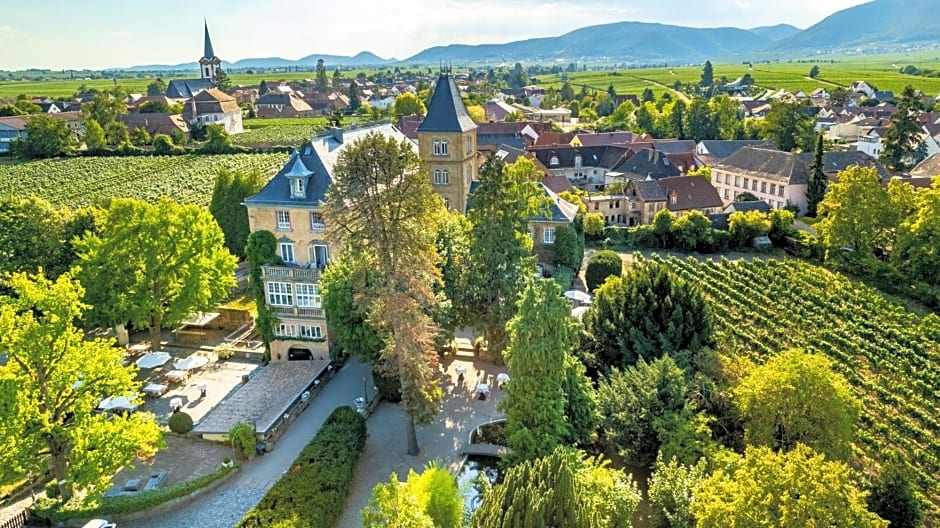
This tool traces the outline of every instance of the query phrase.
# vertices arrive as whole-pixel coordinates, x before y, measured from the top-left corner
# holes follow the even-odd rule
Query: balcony
[[[325,319],[324,309],[320,308],[285,307],[271,307],[278,316],[282,316],[313,319]]]
[[[322,271],[318,269],[314,268],[275,266],[262,266],[262,279],[285,279],[318,282],[322,276]]]

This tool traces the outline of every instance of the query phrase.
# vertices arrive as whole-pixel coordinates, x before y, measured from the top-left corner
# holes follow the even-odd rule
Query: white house
[[[183,112],[184,119],[192,126],[216,124],[222,126],[228,134],[237,134],[243,132],[242,116],[241,109],[233,97],[215,88],[201,91],[184,103]]]

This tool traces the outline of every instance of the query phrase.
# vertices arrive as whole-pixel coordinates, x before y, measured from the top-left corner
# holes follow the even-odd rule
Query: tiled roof
[[[189,132],[189,126],[180,114],[158,113],[147,113],[141,114],[126,114],[119,117],[120,121],[124,123],[128,129],[143,128],[151,135],[160,133],[169,134],[176,130],[183,132]]]
[[[841,152],[833,151],[824,153],[823,161],[824,171],[827,175],[832,175],[854,165],[876,169],[881,179],[884,180],[888,177],[888,172],[881,163],[864,152],[854,151],[849,151]],[[813,162],[814,156],[812,152],[799,154],[800,159],[806,166],[808,172]]]
[[[615,131],[614,132],[594,133],[587,133],[577,134],[576,136],[583,146],[587,147],[592,146],[606,146],[619,143],[629,143],[633,141],[636,136],[633,132]]]
[[[934,154],[921,162],[910,171],[910,175],[916,177],[927,177],[940,176],[940,154]]]
[[[543,186],[556,193],[559,193],[572,190],[573,188],[568,178],[561,176],[556,176],[549,174],[545,174],[542,179],[541,182]]]
[[[200,115],[222,113],[227,114],[232,113],[241,112],[241,109],[233,97],[215,88],[210,88],[197,94],[183,105],[183,117],[188,120],[192,120],[196,116]],[[193,107],[195,104],[195,116]]]
[[[667,196],[667,208],[672,211],[679,211],[720,207],[723,203],[717,191],[704,176],[679,176],[659,179],[657,182]],[[672,196],[676,197],[676,203],[672,203]]]
[[[703,140],[700,143],[711,156],[718,159],[723,159],[729,157],[740,149],[747,146],[771,146],[771,144],[764,140]]]
[[[25,130],[25,127],[28,116],[7,116],[5,117],[0,117],[0,124],[4,125],[13,129],[20,131]]]
[[[665,192],[656,180],[635,180],[630,183],[636,190],[638,195],[646,202],[653,201],[665,201],[667,198]]]
[[[695,151],[696,143],[692,140],[667,139],[665,140],[652,140],[653,148],[659,151],[671,154],[687,153],[691,153]]]
[[[567,168],[574,168],[576,156],[581,155],[581,167],[602,167],[611,169],[621,162],[625,157],[630,155],[631,151],[625,147],[617,146],[582,147],[573,147],[569,145],[531,147],[527,150],[533,153],[540,162],[550,169]],[[551,163],[553,157],[557,157],[558,164]]]
[[[476,125],[467,113],[458,88],[449,74],[442,72],[438,79],[428,108],[428,112],[424,121],[418,128],[418,132],[464,132],[474,129]]]
[[[315,138],[303,147],[302,151],[293,154],[288,161],[258,194],[245,200],[245,206],[276,206],[317,207],[324,201],[328,187],[333,181],[333,169],[341,153],[349,146],[370,133],[376,133],[397,141],[407,140],[417,154],[417,146],[396,128],[389,124],[384,124],[344,130],[340,134],[325,133]],[[287,173],[303,174],[303,169],[312,173],[305,189],[307,195],[302,199],[292,198]],[[301,167],[295,165],[299,160]]]

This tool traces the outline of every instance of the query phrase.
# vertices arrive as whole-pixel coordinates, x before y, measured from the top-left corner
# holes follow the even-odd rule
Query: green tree
[[[594,355],[598,370],[607,371],[612,367],[623,368],[633,365],[641,358],[650,361],[664,354],[673,355],[680,366],[685,367],[691,364],[691,357],[713,343],[712,321],[703,296],[698,288],[672,273],[667,263],[651,261],[634,262],[625,277],[611,277],[596,291],[594,305],[582,316],[585,329],[584,348]]]
[[[182,205],[163,197],[155,205],[132,199],[113,199],[102,220],[100,234],[90,233],[77,243],[80,257],[79,278],[86,290],[85,301],[94,307],[91,313],[92,322],[109,326],[130,321],[137,328],[149,328],[152,350],[160,350],[162,327],[175,325],[197,311],[207,311],[226,298],[235,284],[234,271],[236,260],[224,247],[222,231],[209,213],[196,205]]]
[[[706,61],[703,67],[702,73],[700,79],[700,86],[707,88],[712,86],[714,82],[714,76],[713,69],[712,65],[710,61]]]
[[[587,213],[584,217],[584,231],[586,236],[593,240],[598,238],[604,234],[606,225],[603,216],[599,213]]]
[[[228,92],[231,88],[233,83],[225,70],[220,67],[216,69],[215,75],[212,81],[213,86],[223,92]]]
[[[93,412],[104,397],[136,394],[140,384],[134,380],[136,368],[121,366],[122,351],[109,340],[84,338],[83,332],[73,324],[88,307],[81,302],[83,288],[66,273],[53,282],[41,277],[18,273],[7,277],[6,282],[15,295],[0,298],[0,347],[7,361],[0,369],[0,472],[6,482],[15,477],[42,475],[47,469],[63,501],[68,501],[76,490],[88,492],[93,497],[110,486],[109,480],[118,470],[136,457],[149,458],[163,445],[160,430],[152,414],[143,412],[111,417]]]
[[[425,115],[427,111],[424,104],[414,93],[407,92],[397,96],[394,105],[394,114],[396,118],[406,115]]]
[[[136,127],[130,131],[129,138],[130,136],[130,141],[133,145],[138,146],[146,145],[150,144],[152,140],[150,135],[145,128],[141,127]]]
[[[104,130],[97,122],[98,121],[90,120],[86,122],[85,129],[85,135],[84,139],[87,150],[93,152],[103,150],[106,146],[106,142]]]
[[[325,64],[323,59],[318,59],[316,69],[316,90],[320,93],[328,93],[331,87],[329,79],[326,72]]]
[[[358,299],[354,287],[363,280],[353,275],[364,273],[368,274],[369,270],[356,269],[347,259],[341,257],[331,263],[325,270],[320,284],[323,298],[323,305],[328,321],[331,335],[342,349],[361,360],[376,363],[381,359],[381,351],[386,347],[385,339],[368,320],[368,304],[360,295]]]
[[[828,187],[828,179],[825,173],[824,162],[824,155],[825,155],[823,134],[819,134],[817,138],[816,147],[814,153],[814,159],[810,169],[806,194],[807,202],[807,216],[816,217],[819,203],[824,199],[826,191]]]
[[[444,204],[431,188],[430,180],[417,155],[406,140],[400,143],[377,134],[369,134],[342,152],[334,168],[334,182],[328,192],[325,211],[329,237],[362,265],[375,270],[372,282],[356,284],[356,291],[369,300],[369,321],[389,337],[383,353],[383,365],[400,378],[402,390],[402,404],[405,411],[408,453],[414,455],[419,452],[415,424],[431,422],[439,411],[443,397],[434,342],[439,330],[429,314],[437,301],[432,287],[440,280],[434,243]]]
[[[229,152],[232,148],[230,138],[223,126],[215,124],[211,124],[205,127],[206,139],[205,143],[201,149],[202,152],[210,154],[220,154]]]
[[[697,142],[706,139],[716,139],[720,136],[718,126],[713,117],[707,100],[701,97],[694,97],[692,101],[684,115],[684,120],[683,127],[687,138]]]
[[[255,325],[265,346],[264,361],[270,360],[270,343],[274,337],[273,328],[276,321],[276,317],[271,309],[267,307],[262,274],[262,266],[283,264],[278,254],[278,242],[272,232],[265,230],[259,230],[251,233],[247,240],[245,250],[246,256],[249,266],[249,282],[255,302],[258,315],[255,319]]]
[[[559,92],[559,95],[562,101],[570,101],[574,100],[576,96],[573,88],[570,83],[566,81],[562,86]]]
[[[654,102],[656,99],[655,94],[651,88],[648,87],[643,90],[641,98],[641,102]]]
[[[138,109],[138,112],[142,114],[153,113],[171,113],[170,105],[165,100],[154,100],[150,101],[147,101],[141,104]]]
[[[353,113],[357,111],[362,105],[356,82],[353,80],[350,84],[349,90],[347,94],[349,99],[349,103],[347,107],[347,113]]]
[[[670,356],[663,356],[648,363],[641,358],[635,365],[622,371],[614,369],[608,377],[599,383],[597,394],[600,415],[605,417],[603,437],[631,465],[642,466],[650,464],[662,448],[666,458],[678,457],[682,462],[693,462],[711,449],[710,433],[704,416],[698,412],[694,403],[686,397],[689,387],[685,373]]]
[[[738,212],[732,213],[729,217],[729,232],[735,244],[740,247],[745,247],[749,246],[754,237],[767,236],[772,226],[771,222],[767,215],[757,210],[751,210],[744,212]]]
[[[598,411],[597,397],[591,379],[586,376],[584,364],[572,354],[567,354],[564,370],[563,392],[566,396],[565,409],[565,418],[569,428],[565,441],[565,445],[575,445],[581,447],[586,447],[594,444],[597,439],[597,431],[600,418]]]
[[[777,450],[792,450],[799,444],[804,444],[834,460],[846,460],[851,452],[851,444],[861,407],[845,378],[832,370],[832,364],[825,356],[805,353],[799,350],[789,350],[776,355],[763,365],[754,368],[734,390],[735,400],[745,421],[745,441],[751,445],[769,446]]]
[[[623,262],[619,255],[612,250],[602,250],[591,257],[588,261],[585,272],[585,280],[586,286],[589,292],[593,292],[605,282],[610,276],[620,277],[623,271]]]
[[[916,496],[910,481],[909,467],[899,453],[892,451],[887,454],[885,462],[871,486],[870,494],[867,499],[868,509],[882,518],[888,521],[891,528],[917,528],[923,525],[923,514],[920,502]]]
[[[804,528],[808,526],[825,526],[851,528],[886,528],[888,523],[866,509],[866,494],[854,487],[848,466],[841,462],[829,461],[806,446],[799,445],[791,451],[777,453],[766,447],[748,447],[742,460],[725,469],[717,470],[696,488],[691,507],[699,528],[741,528],[759,526],[772,526],[780,528]]]
[[[658,135],[655,129],[655,115],[650,109],[655,110],[655,106],[650,103],[644,103],[636,110],[634,115],[636,124],[636,129],[640,132],[648,133],[656,138]]]
[[[149,96],[162,96],[166,93],[167,89],[167,84],[163,79],[159,77],[147,85],[146,94]]]
[[[904,89],[898,102],[897,110],[891,117],[891,126],[885,134],[884,147],[880,160],[893,170],[902,171],[912,167],[926,156],[926,145],[921,139],[923,131],[918,119],[919,112],[918,105],[918,97],[913,87],[909,85]]]
[[[444,213],[435,243],[440,260],[438,264],[442,279],[438,292],[439,298],[437,314],[435,318],[443,332],[443,340],[449,342],[452,338],[455,330],[461,323],[459,308],[463,303],[466,285],[465,272],[470,260],[471,224],[465,216],[456,211],[449,210]]]
[[[11,146],[11,151],[15,156],[26,159],[55,157],[70,153],[76,143],[74,136],[64,120],[55,118],[45,114],[38,114],[30,117],[25,124],[26,139],[17,138]]]
[[[669,114],[669,121],[672,134],[679,139],[688,139],[687,129],[685,125],[686,121],[686,104],[681,98],[673,104]]]
[[[698,210],[694,210],[675,219],[672,230],[673,238],[676,242],[678,248],[689,251],[706,251],[711,245],[711,236],[712,231],[711,222],[705,214]]]
[[[808,76],[812,79],[816,79],[820,73],[820,69],[817,65],[813,65],[809,72]]]
[[[162,155],[172,154],[176,149],[173,140],[169,135],[163,134],[155,134],[153,138],[154,153]]]
[[[651,528],[696,528],[695,519],[691,511],[691,504],[694,498],[694,491],[707,476],[705,459],[701,459],[693,465],[684,465],[673,457],[668,463],[664,462],[661,453],[655,462],[649,484],[649,520]]]
[[[579,251],[579,243],[578,236],[574,228],[566,225],[562,225],[555,228],[555,239],[551,249],[552,251],[552,261],[557,266],[563,266],[575,270],[580,269],[581,261]]]
[[[801,103],[776,102],[764,118],[760,131],[761,138],[772,141],[780,150],[788,152],[798,149],[807,151],[813,148],[815,120],[805,111],[805,106]]]
[[[563,442],[569,431],[565,418],[566,395],[563,391],[566,359],[577,342],[576,324],[570,316],[570,303],[562,296],[559,284],[550,280],[539,280],[528,285],[521,295],[517,315],[508,323],[509,345],[503,354],[512,378],[506,388],[507,395],[498,408],[506,414],[506,427],[507,443],[512,452],[508,459],[515,463],[548,455]]]
[[[126,107],[122,100],[123,96],[118,89],[115,91],[104,91],[97,93],[91,101],[87,102],[82,105],[82,111],[86,119],[95,120],[106,131],[109,124],[115,121],[122,115],[126,113]]]
[[[245,258],[245,248],[250,231],[247,209],[242,205],[245,199],[256,194],[264,187],[266,180],[258,169],[247,171],[237,171],[233,172],[223,168],[217,175],[210,202],[209,211],[223,232],[226,248],[234,255],[240,258]]]
[[[56,278],[70,267],[74,254],[71,249],[70,237],[76,234],[74,226],[78,225],[76,218],[67,207],[55,206],[44,200],[33,196],[21,198],[9,195],[0,196],[0,253],[3,257],[0,261],[0,274],[19,272],[38,273],[42,271],[47,277]]]
[[[740,139],[743,134],[743,123],[738,114],[739,102],[726,95],[722,95],[712,98],[707,102],[716,128],[718,133],[717,138],[728,140]]]
[[[891,256],[892,263],[910,278],[936,285],[940,284],[940,255],[936,250],[940,245],[940,179],[935,178],[932,188],[918,190],[916,197],[916,211],[904,219],[898,231],[897,242]]]
[[[607,461],[600,458],[585,458],[581,452],[560,447],[546,457],[521,463],[509,469],[503,482],[485,493],[481,506],[473,513],[470,528],[514,528],[537,527],[593,528],[631,528],[633,515],[640,500],[640,494],[631,478],[620,470],[610,468]]]
[[[521,157],[513,164],[508,166],[492,154],[479,170],[479,185],[471,195],[473,206],[466,214],[471,224],[471,240],[469,254],[473,256],[466,270],[466,293],[460,312],[467,324],[482,329],[490,352],[501,353],[506,345],[506,324],[515,314],[517,297],[525,286],[525,281],[535,273],[535,260],[531,253],[532,240],[529,234],[528,220],[540,211],[546,198],[534,183],[535,167],[531,160]]]
[[[130,135],[127,127],[123,122],[115,121],[110,121],[105,127],[105,136],[107,144],[114,146],[118,146],[130,143]]]
[[[420,475],[410,469],[406,482],[399,482],[396,474],[392,473],[387,483],[380,483],[374,487],[369,502],[362,512],[363,521],[365,528],[413,528],[417,527],[438,528],[462,528],[464,524],[464,510],[463,497],[458,487],[455,477],[442,464],[431,462]]]
[[[792,211],[785,209],[774,209],[768,214],[771,225],[768,235],[774,244],[778,245],[782,245],[784,237],[791,235],[793,232],[793,226],[795,222],[795,216]]]

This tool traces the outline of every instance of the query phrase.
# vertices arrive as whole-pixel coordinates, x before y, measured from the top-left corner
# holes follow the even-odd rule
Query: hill
[[[773,42],[781,40],[800,32],[801,29],[789,24],[779,24],[771,26],[764,26],[752,28],[749,31],[768,40]]]
[[[277,57],[247,58],[231,63],[226,61],[222,62],[222,69],[271,68],[283,68],[299,66],[309,67],[316,64],[317,60],[322,59],[330,66],[370,66],[387,64],[389,61],[367,51],[363,51],[354,56],[346,56],[322,54],[313,54],[294,60]],[[180,71],[199,70],[198,62],[190,62],[173,65],[142,65],[125,68],[116,68],[112,70],[137,71],[161,71],[165,70]]]
[[[875,0],[868,3],[838,11],[814,25],[771,46],[769,51],[816,50],[831,50],[861,48],[881,48],[923,42],[935,42],[940,36],[940,17],[934,16],[937,5],[935,0]]]
[[[628,59],[633,63],[664,62],[700,62],[708,59],[759,50],[769,45],[771,41],[754,33],[738,28],[692,28],[661,24],[633,22],[620,22],[582,28],[557,37],[538,38],[499,44],[463,45],[459,44],[429,48],[403,61],[407,63],[434,63],[444,60],[474,62],[499,61],[608,59],[620,61]]]

